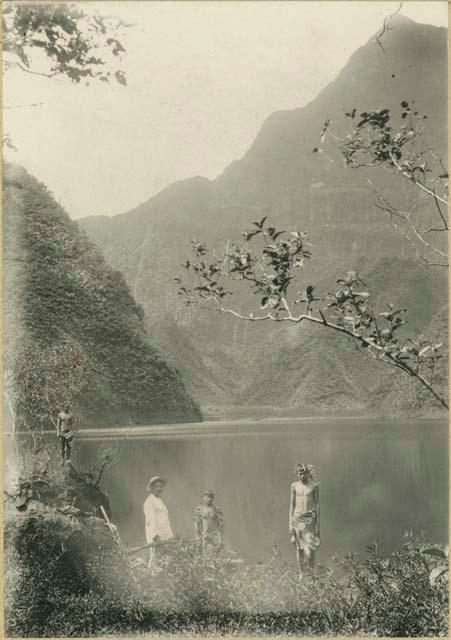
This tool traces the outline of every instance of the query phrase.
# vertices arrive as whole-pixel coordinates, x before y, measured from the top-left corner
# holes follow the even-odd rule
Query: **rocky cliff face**
[[[143,305],[151,332],[165,349],[174,342],[174,361],[191,393],[204,405],[230,403],[261,403],[264,398],[273,405],[303,406],[307,403],[319,404],[332,411],[340,406],[366,411],[372,404],[371,396],[386,377],[386,369],[371,366],[349,346],[342,348],[335,337],[304,329],[247,327],[232,319],[188,313],[181,305],[172,282],[189,250],[189,239],[194,237],[222,247],[228,238],[237,239],[255,218],[268,214],[275,224],[309,231],[314,256],[305,269],[304,281],[327,289],[334,286],[336,278],[351,267],[364,276],[379,303],[396,299],[409,309],[409,330],[415,334],[427,326],[446,301],[446,273],[422,266],[411,247],[393,230],[392,223],[374,208],[374,185],[396,203],[403,203],[413,195],[409,187],[383,172],[367,173],[344,168],[337,150],[331,148],[326,155],[313,154],[325,119],[332,118],[335,131],[345,131],[345,111],[386,108],[397,114],[401,100],[414,101],[416,110],[429,116],[425,144],[431,144],[441,157],[446,157],[447,97],[447,30],[417,23],[398,17],[384,36],[383,49],[372,40],[356,51],[340,74],[311,103],[294,111],[273,113],[267,120],[249,151],[214,181],[197,178],[174,184],[130,212],[111,218],[97,216],[83,219],[80,224],[101,249],[108,263],[122,271],[137,300]],[[262,375],[266,380],[263,396],[258,389]]]

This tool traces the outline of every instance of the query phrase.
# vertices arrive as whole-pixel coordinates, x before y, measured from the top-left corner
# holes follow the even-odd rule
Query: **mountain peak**
[[[382,42],[386,39],[391,39],[392,36],[398,37],[401,32],[409,36],[409,37],[413,34],[423,32],[425,28],[432,31],[436,30],[441,28],[429,24],[425,24],[417,22],[406,16],[400,13],[396,13],[386,17],[375,35]]]
[[[447,30],[417,23],[396,13],[377,24],[372,39],[357,50],[334,80],[305,106],[269,116],[248,152],[212,182],[189,182],[169,189],[142,205],[137,216],[133,212],[89,226],[89,220],[80,221],[93,241],[97,240],[113,266],[123,271],[145,309],[147,324],[166,350],[176,342],[175,361],[191,394],[211,408],[216,403],[303,406],[308,402],[325,408],[354,407],[360,411],[386,373],[370,371],[363,360],[353,361],[353,352],[340,349],[343,359],[332,356],[336,338],[306,338],[305,332],[285,332],[285,328],[247,328],[224,317],[188,314],[169,282],[180,275],[180,260],[189,254],[189,239],[195,237],[222,251],[229,238],[233,242],[253,220],[269,211],[275,226],[308,229],[314,253],[302,276],[327,292],[340,272],[355,267],[371,285],[379,305],[395,299],[412,311],[408,331],[422,331],[442,303],[447,276],[421,279],[425,271],[414,255],[409,244],[393,231],[391,221],[375,213],[373,192],[363,174],[344,168],[342,159],[332,144],[324,146],[324,154],[315,154],[326,119],[332,119],[334,132],[345,136],[352,126],[344,114],[350,110],[389,109],[397,118],[402,100],[414,101],[419,113],[428,115],[427,142],[441,155],[446,156],[447,91]],[[374,170],[375,185],[390,201],[402,203],[404,195],[394,177]],[[240,308],[247,300],[238,293],[237,304]],[[169,330],[169,320],[177,330]]]
[[[397,27],[408,26],[412,25],[417,24],[414,20],[400,13],[396,13],[391,15],[386,18],[385,23],[388,27],[388,28],[393,27]]]

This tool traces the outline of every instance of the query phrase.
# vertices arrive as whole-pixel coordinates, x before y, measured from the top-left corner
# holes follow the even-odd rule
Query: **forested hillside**
[[[350,268],[356,270],[366,281],[377,305],[393,302],[408,309],[407,330],[413,337],[426,330],[447,300],[447,270],[423,264],[410,244],[395,230],[392,220],[375,208],[375,188],[402,209],[416,203],[428,213],[428,204],[417,197],[410,185],[383,171],[346,169],[341,156],[335,148],[314,155],[325,121],[331,118],[335,132],[346,134],[346,111],[388,108],[399,120],[401,102],[407,100],[425,117],[423,144],[432,148],[439,157],[447,158],[447,29],[419,24],[396,15],[384,36],[383,48],[373,39],[354,53],[339,75],[310,104],[294,110],[274,113],[267,119],[250,150],[213,182],[200,177],[174,184],[130,212],[111,218],[99,216],[83,219],[80,224],[101,249],[108,263],[123,272],[137,300],[143,305],[152,335],[167,349],[175,339],[183,348],[174,349],[173,356],[191,393],[203,406],[231,404],[267,404],[287,408],[315,406],[319,411],[377,411],[377,390],[392,378],[386,368],[374,365],[349,345],[342,353],[343,341],[319,331],[275,326],[246,326],[237,319],[184,308],[173,282],[190,252],[189,239],[196,238],[223,250],[228,240],[240,240],[253,221],[265,215],[279,228],[308,231],[313,255],[303,269],[303,284],[314,284],[319,291],[333,291],[338,277]],[[412,391],[409,410],[430,410],[435,401],[420,401]],[[391,396],[390,414],[406,409],[399,394]],[[240,298],[241,308],[248,308],[249,298]]]
[[[143,309],[135,301],[122,275],[107,265],[100,253],[59,205],[45,187],[20,167],[5,166],[3,183],[4,251],[4,298],[5,404],[10,416],[16,415],[18,422],[33,428],[50,425],[65,402],[72,405],[81,425],[95,425],[192,421],[201,419],[198,409],[186,390],[177,371],[151,342],[145,329]]]

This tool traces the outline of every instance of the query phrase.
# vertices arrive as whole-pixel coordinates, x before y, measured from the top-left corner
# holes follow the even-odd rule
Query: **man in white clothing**
[[[145,518],[145,527],[147,544],[152,544],[150,550],[148,567],[158,571],[162,569],[159,566],[159,545],[174,538],[169,518],[168,509],[160,496],[166,483],[165,479],[159,476],[155,476],[150,479],[147,488],[150,493],[144,503],[143,507]]]

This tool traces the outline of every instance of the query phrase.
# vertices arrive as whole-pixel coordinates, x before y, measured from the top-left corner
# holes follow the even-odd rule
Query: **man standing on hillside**
[[[63,464],[66,460],[70,460],[71,454],[71,445],[73,441],[73,415],[70,406],[66,405],[64,409],[58,414],[57,423],[57,437],[59,437],[61,441],[61,446],[62,458]]]
[[[207,554],[212,552],[217,553],[223,548],[223,516],[222,512],[214,503],[214,492],[210,490],[206,490],[202,498],[202,502],[194,509],[194,523],[196,540],[199,542],[202,553]]]

